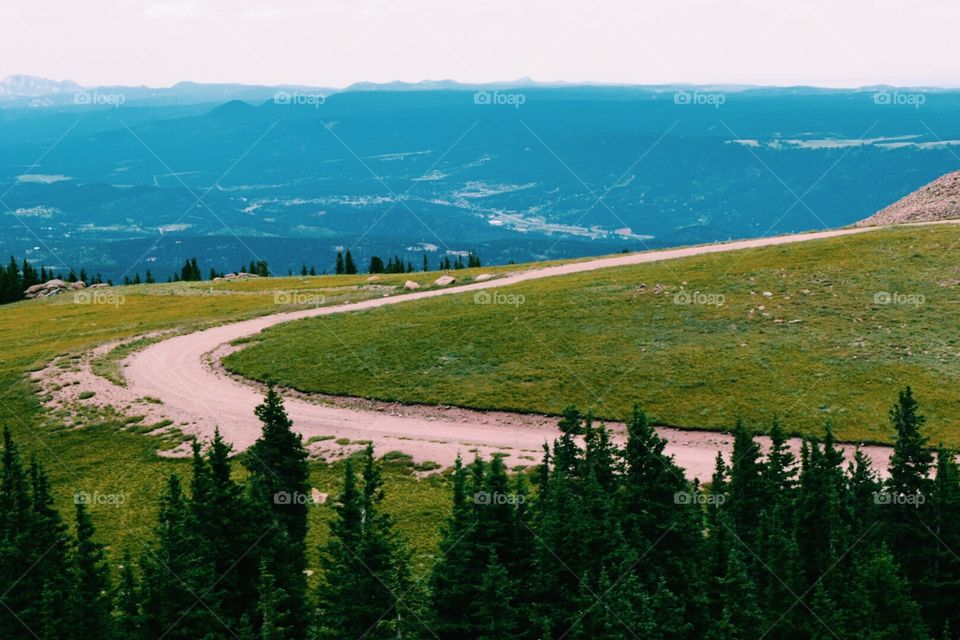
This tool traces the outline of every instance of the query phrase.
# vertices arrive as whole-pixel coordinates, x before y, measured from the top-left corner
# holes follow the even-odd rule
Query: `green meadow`
[[[886,230],[825,240],[701,256],[534,281],[490,291],[490,295],[459,294],[366,311],[297,321],[272,328],[225,361],[228,368],[250,378],[273,381],[298,390],[396,401],[555,414],[571,402],[606,419],[623,419],[636,401],[661,423],[693,429],[728,429],[739,418],[761,431],[776,413],[793,434],[818,434],[829,420],[841,440],[890,443],[887,412],[900,387],[913,385],[928,419],[927,431],[934,441],[960,446],[960,405],[955,392],[960,374],[960,255],[960,227],[946,225]]]

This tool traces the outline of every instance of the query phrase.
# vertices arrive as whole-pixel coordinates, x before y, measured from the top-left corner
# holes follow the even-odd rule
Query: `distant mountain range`
[[[615,85],[591,83],[539,82],[529,78],[489,83],[461,83],[452,79],[412,82],[397,81],[385,83],[359,82],[344,88],[336,88],[306,85],[252,85],[232,83],[199,83],[184,81],[169,87],[107,85],[83,86],[69,80],[58,81],[30,75],[11,75],[0,81],[0,108],[29,106],[42,107],[65,105],[92,92],[123,95],[126,102],[136,102],[160,104],[187,104],[221,102],[232,100],[260,101],[270,99],[279,92],[299,92],[326,95],[347,92],[382,91],[495,90],[530,88],[614,87],[658,93],[682,91],[722,92],[729,93],[748,91],[771,95],[826,94],[847,92],[852,90],[805,86],[785,87],[770,87],[731,84],[697,85],[683,83],[659,85]],[[858,91],[874,91],[893,90],[898,88],[879,85],[854,89]],[[917,91],[938,92],[947,90],[936,88],[912,88]]]

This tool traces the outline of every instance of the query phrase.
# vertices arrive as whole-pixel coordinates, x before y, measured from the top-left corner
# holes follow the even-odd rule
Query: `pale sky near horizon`
[[[23,74],[70,80],[86,85],[113,84],[167,86],[179,81],[296,84],[339,87],[360,81],[386,82],[452,78],[464,82],[485,82],[529,77],[541,81],[598,82],[646,84],[685,82],[852,87],[877,84],[960,87],[960,1],[951,0],[581,0],[223,0],[0,0],[0,76]]]

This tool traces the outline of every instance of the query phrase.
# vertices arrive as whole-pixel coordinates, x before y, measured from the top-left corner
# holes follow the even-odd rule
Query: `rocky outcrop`
[[[259,275],[243,272],[239,272],[237,273],[228,273],[223,276],[214,278],[212,282],[226,281],[248,279],[253,279],[260,278]]]
[[[404,289],[410,291],[415,290],[420,288],[420,285],[418,283],[411,280],[407,280],[404,285]]]
[[[447,286],[454,283],[456,281],[455,278],[449,275],[443,275],[434,281],[434,284],[438,286]]]
[[[82,281],[78,281],[71,283],[66,282],[60,279],[53,279],[44,283],[33,285],[24,291],[25,297],[29,299],[51,297],[59,294],[65,291],[73,291],[86,288],[86,284]],[[91,288],[100,288],[110,286],[105,283],[92,285]]]
[[[858,222],[856,226],[871,226],[920,222],[929,222],[954,219],[960,219],[960,170],[947,174],[922,187],[866,219]]]

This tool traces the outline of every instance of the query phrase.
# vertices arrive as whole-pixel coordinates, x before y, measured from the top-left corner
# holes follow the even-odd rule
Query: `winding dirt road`
[[[489,281],[369,300],[357,303],[270,315],[163,340],[127,358],[123,369],[130,395],[161,399],[163,413],[199,436],[209,436],[217,425],[224,436],[240,450],[255,442],[260,426],[252,411],[262,398],[262,388],[227,376],[217,365],[229,342],[256,334],[266,328],[292,320],[357,311],[447,295],[508,286],[537,279],[706,254],[786,244],[871,232],[874,228],[850,228],[623,255],[520,272]],[[335,455],[351,450],[334,439],[372,440],[380,452],[402,450],[419,461],[432,460],[446,466],[460,453],[469,458],[473,451],[509,453],[510,464],[528,464],[539,457],[543,443],[558,435],[552,418],[427,407],[376,406],[367,408],[289,397],[285,402],[296,429],[322,453]],[[667,450],[691,476],[708,479],[718,450],[728,455],[732,440],[724,434],[663,429],[669,442]],[[880,469],[885,468],[890,450],[885,447],[865,448]]]

